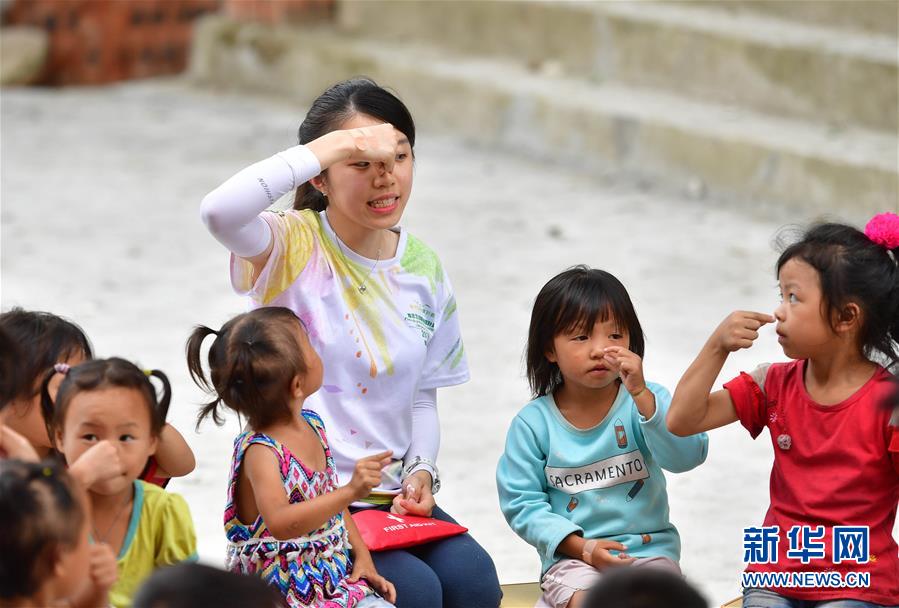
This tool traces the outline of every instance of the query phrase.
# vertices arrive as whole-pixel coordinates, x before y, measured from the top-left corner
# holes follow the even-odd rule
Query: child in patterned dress
[[[384,608],[396,599],[394,585],[378,574],[371,557],[347,509],[350,504],[368,495],[381,481],[381,468],[391,460],[389,450],[358,460],[350,484],[338,487],[336,471],[321,418],[314,412],[303,408],[304,400],[322,385],[322,362],[310,343],[300,320],[287,308],[269,306],[236,316],[217,331],[199,325],[188,340],[188,365],[196,383],[215,392],[215,398],[200,411],[199,422],[209,415],[220,425],[219,406],[225,406],[246,418],[248,430],[235,439],[224,521],[228,542],[227,569],[246,574],[255,574],[280,591],[290,608]],[[208,352],[209,381],[205,375],[200,354],[202,342],[210,334],[217,335]]]

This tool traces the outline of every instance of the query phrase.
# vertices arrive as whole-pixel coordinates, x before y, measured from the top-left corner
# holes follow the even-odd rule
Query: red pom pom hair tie
[[[888,212],[874,215],[867,224],[864,231],[865,235],[873,242],[891,250],[899,248],[899,215]]]

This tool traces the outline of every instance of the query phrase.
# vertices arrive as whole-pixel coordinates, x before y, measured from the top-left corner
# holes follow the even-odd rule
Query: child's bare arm
[[[182,477],[193,471],[196,464],[193,452],[181,434],[172,425],[167,423],[163,428],[157,446],[155,456],[158,466],[156,473],[157,477]]]
[[[378,573],[375,566],[370,553],[347,508],[344,512],[344,518],[349,540],[352,547],[353,561],[353,569],[348,580],[356,583],[360,578],[364,579],[390,603],[395,603],[396,593],[394,585]]]
[[[259,512],[272,535],[279,540],[301,537],[314,531],[336,514],[347,508],[351,503],[368,495],[372,489],[380,483],[382,467],[389,463],[390,451],[380,453],[358,460],[351,482],[333,491],[310,500],[297,503],[290,503],[282,482],[276,456],[269,448],[252,444],[247,450],[244,460],[245,471],[253,492]]]
[[[738,417],[729,393],[725,389],[711,393],[711,388],[730,353],[743,348],[749,348],[758,336],[758,328],[775,320],[772,316],[762,313],[737,311],[728,316],[712,334],[695,360],[683,375],[676,388],[667,416],[667,426],[672,433],[681,436],[686,436],[716,428],[737,421]]]

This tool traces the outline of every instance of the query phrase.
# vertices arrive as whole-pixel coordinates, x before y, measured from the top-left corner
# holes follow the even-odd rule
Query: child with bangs
[[[156,568],[196,559],[196,540],[191,514],[183,498],[156,485],[139,479],[148,461],[158,447],[171,397],[171,390],[167,377],[160,371],[145,372],[130,362],[119,358],[88,360],[74,367],[57,363],[54,375],[47,375],[41,386],[41,403],[54,445],[67,462],[78,462],[99,444],[106,442],[114,453],[120,468],[119,473],[99,479],[88,487],[89,519],[92,543],[106,547],[118,574],[118,580],[109,590],[108,603],[118,608],[132,605],[132,597],[139,586]],[[74,604],[80,606],[107,605],[104,589],[92,584]],[[55,401],[50,398],[48,386],[57,376],[62,378]],[[161,399],[157,395],[150,377],[159,381],[163,388]]]
[[[704,462],[709,442],[704,434],[680,439],[666,430],[665,419],[671,396],[664,387],[643,379],[644,334],[628,294],[618,279],[604,271],[579,265],[557,275],[544,286],[536,298],[531,319],[526,356],[527,374],[534,398],[512,421],[497,469],[497,483],[502,511],[514,532],[538,550],[542,564],[542,595],[538,607],[577,608],[606,569],[631,565],[663,568],[679,573],[680,538],[670,519],[664,470],[682,473]]]

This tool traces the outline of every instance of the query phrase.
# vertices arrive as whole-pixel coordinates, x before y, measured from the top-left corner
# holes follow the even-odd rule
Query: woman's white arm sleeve
[[[202,220],[214,237],[238,257],[249,258],[263,253],[272,241],[271,229],[259,214],[284,195],[320,173],[321,167],[318,158],[305,146],[295,146],[243,169],[204,197],[200,211]]]
[[[419,389],[416,394],[412,410],[412,439],[405,458],[406,467],[415,457],[420,457],[431,463],[436,463],[440,442],[440,428],[436,400],[437,388],[431,389]],[[427,469],[435,480],[437,471],[426,463],[421,463],[408,473],[410,474],[420,469]]]

